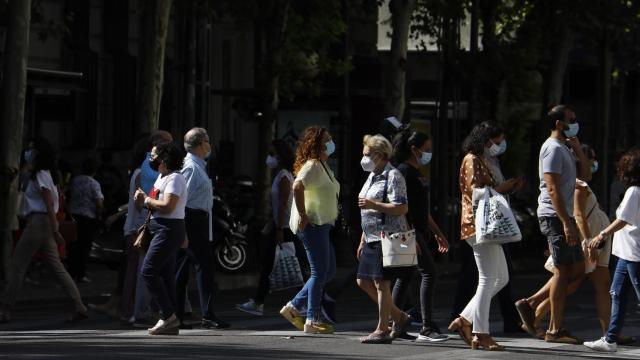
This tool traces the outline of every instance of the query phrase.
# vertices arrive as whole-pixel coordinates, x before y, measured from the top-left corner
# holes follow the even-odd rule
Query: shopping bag
[[[269,277],[271,291],[277,291],[302,286],[304,282],[299,262],[295,254],[295,247],[293,242],[286,242],[276,246],[276,251],[274,265],[271,273]]]
[[[474,188],[472,197],[473,209],[475,215],[476,241],[479,244],[500,244],[520,241],[522,237],[521,233],[509,204],[503,196],[490,187],[483,188]]]
[[[387,268],[396,267],[404,267],[413,266],[417,264],[416,234],[414,229],[406,232],[400,232],[388,235],[383,233],[382,242],[383,267]]]

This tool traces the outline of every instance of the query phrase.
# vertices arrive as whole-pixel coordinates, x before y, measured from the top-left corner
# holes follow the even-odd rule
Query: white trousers
[[[506,260],[502,246],[498,244],[475,244],[475,238],[465,240],[472,246],[479,274],[477,291],[474,296],[467,305],[460,315],[473,324],[473,333],[484,334],[490,334],[489,317],[491,300],[509,281],[508,269]]]

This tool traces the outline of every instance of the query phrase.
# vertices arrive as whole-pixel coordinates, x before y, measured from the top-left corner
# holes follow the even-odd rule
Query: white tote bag
[[[394,267],[405,267],[417,265],[416,237],[415,230],[411,230],[406,232],[400,232],[388,235],[383,234],[381,241],[383,258],[383,267],[387,268]]]
[[[295,247],[293,242],[284,242],[276,246],[276,251],[274,265],[271,273],[269,277],[271,291],[278,291],[303,286],[304,282],[300,266],[297,258],[295,255]]]
[[[472,197],[473,209],[475,217],[476,237],[477,244],[500,244],[520,241],[522,237],[521,233],[509,204],[507,200],[500,194],[490,187],[483,188],[474,188]]]

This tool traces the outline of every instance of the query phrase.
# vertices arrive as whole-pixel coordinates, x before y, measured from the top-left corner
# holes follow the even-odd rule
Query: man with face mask
[[[211,153],[210,139],[205,129],[196,127],[188,131],[184,137],[184,146],[187,153],[182,170],[186,180],[188,196],[185,212],[185,223],[188,242],[188,246],[180,252],[177,263],[176,283],[177,303],[177,314],[181,322],[181,328],[190,328],[190,326],[183,323],[186,297],[186,292],[189,276],[189,268],[192,262],[195,267],[202,314],[201,326],[206,329],[217,328],[225,328],[230,325],[215,316],[213,308],[213,291],[214,287],[213,264],[213,257],[209,241],[211,237],[209,225],[213,203],[213,192],[212,183],[206,171],[206,161]]]
[[[549,328],[544,336],[545,341],[550,342],[575,344],[582,342],[562,328],[568,284],[582,275],[584,271],[584,259],[578,235],[573,208],[576,179],[585,180],[590,172],[590,163],[582,150],[577,136],[579,128],[574,110],[566,105],[559,105],[552,108],[547,115],[547,121],[551,131],[551,135],[542,146],[539,159],[540,192],[537,211],[541,231],[547,238],[556,271],[548,284],[549,297],[551,302],[551,316]],[[516,302],[516,307],[528,332],[535,336],[533,320],[535,315],[530,299],[523,299]]]

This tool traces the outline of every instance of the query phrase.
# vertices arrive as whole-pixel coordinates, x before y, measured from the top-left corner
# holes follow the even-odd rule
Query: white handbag
[[[417,264],[416,234],[414,229],[406,232],[401,232],[388,235],[383,234],[382,240],[383,267],[387,268],[394,267],[404,267],[413,266]]]
[[[388,234],[382,230],[381,236],[381,240],[383,260],[383,267],[387,268],[396,267],[404,267],[415,266],[417,262],[416,234],[414,229],[404,232],[399,232]],[[388,180],[388,174],[386,175],[383,196],[383,202],[387,202]],[[386,222],[386,214],[382,213],[382,219],[381,224],[383,229]]]
[[[521,232],[508,202],[503,196],[490,187],[483,188],[473,188],[472,201],[475,219],[476,235],[476,242],[479,244],[500,244],[520,241],[522,238]]]

